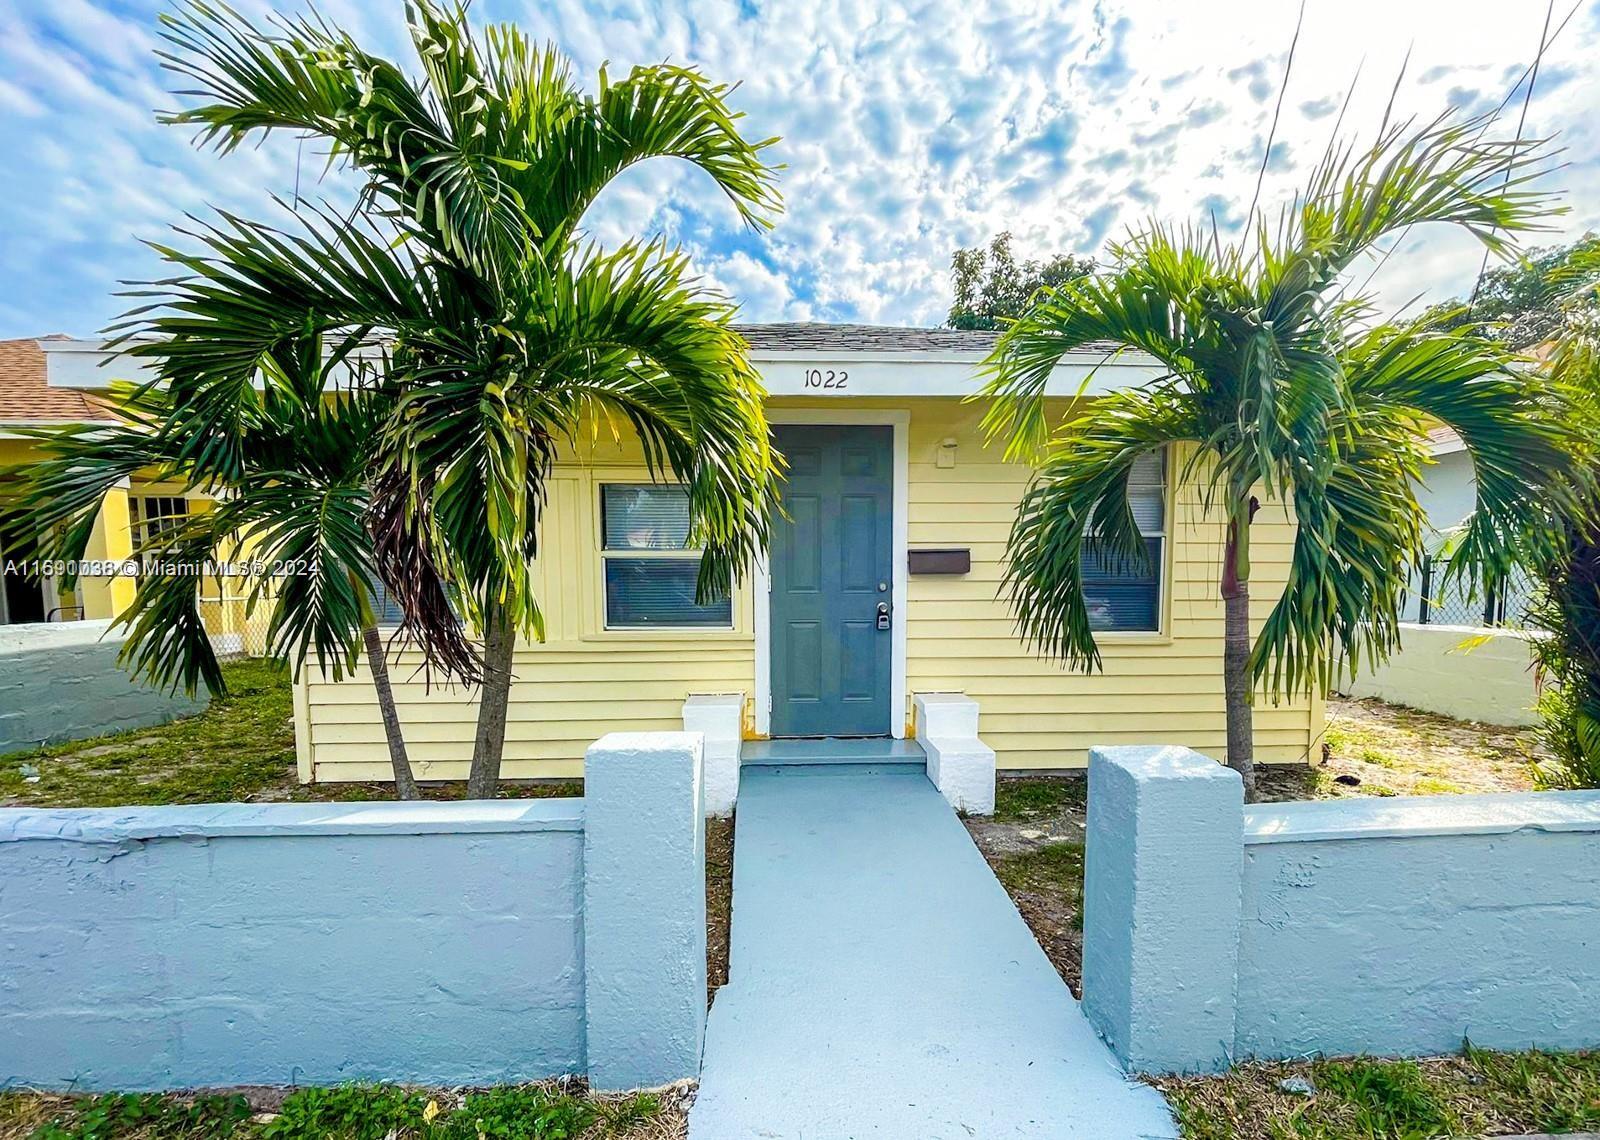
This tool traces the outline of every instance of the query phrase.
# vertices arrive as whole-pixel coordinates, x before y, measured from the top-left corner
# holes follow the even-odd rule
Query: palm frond
[[[1421,511],[1414,491],[1427,458],[1411,416],[1358,408],[1328,436],[1323,454],[1294,468],[1294,545],[1286,585],[1256,638],[1251,655],[1251,673],[1260,688],[1275,698],[1327,690],[1341,665],[1349,677],[1384,658],[1398,645],[1399,619],[1410,572],[1422,554]]]
[[[1139,457],[1196,436],[1197,423],[1182,400],[1172,395],[1121,390],[1080,411],[1064,424],[1023,497],[1009,537],[1003,585],[1022,636],[1036,650],[1087,670],[1099,667],[1100,658],[1083,590],[1082,556],[1086,551],[1126,565],[1141,566],[1148,556],[1128,499],[1128,477]]]
[[[602,70],[599,95],[553,124],[526,170],[508,175],[521,190],[532,217],[547,242],[568,242],[588,207],[608,184],[629,167],[653,158],[677,158],[693,164],[713,179],[748,225],[767,229],[782,206],[775,184],[777,169],[767,164],[764,153],[778,140],[747,141],[738,129],[742,115],[728,106],[729,87],[711,83],[696,69],[664,65],[634,67],[625,79],[614,81]]]
[[[1076,279],[1042,292],[1031,309],[1003,332],[984,367],[988,379],[974,398],[991,401],[982,423],[989,439],[1004,438],[1008,458],[1026,458],[1038,452],[1050,435],[1043,402],[1054,369],[1067,352],[1102,346],[1107,362],[1124,347],[1141,351],[1157,359],[1174,378],[1203,383],[1206,365],[1218,351],[1219,328],[1208,312],[1210,301],[1226,288],[1226,278],[1202,252],[1192,234],[1180,239],[1157,226],[1114,250],[1117,263],[1110,272]]]
[[[1462,438],[1472,462],[1476,492],[1475,510],[1448,563],[1447,574],[1498,577],[1553,535],[1548,523],[1570,509],[1586,474],[1575,458],[1585,444],[1575,402],[1577,395],[1468,325],[1445,331],[1425,319],[1402,328],[1377,328],[1353,342],[1346,357],[1353,397],[1363,405],[1410,417],[1416,425],[1429,418],[1448,425]]]

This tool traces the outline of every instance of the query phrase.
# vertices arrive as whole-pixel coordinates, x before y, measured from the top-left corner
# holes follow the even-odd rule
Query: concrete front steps
[[[926,768],[926,753],[915,740],[898,740],[886,737],[861,738],[825,738],[779,739],[745,742],[741,754],[741,771],[746,773],[780,771],[790,776],[836,769],[892,773],[897,772],[923,772]]]

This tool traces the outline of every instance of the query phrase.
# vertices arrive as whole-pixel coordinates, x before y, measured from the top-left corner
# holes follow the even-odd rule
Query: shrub
[[[1589,518],[1571,529],[1563,556],[1544,569],[1545,590],[1530,611],[1530,626],[1547,634],[1533,645],[1545,685],[1538,708],[1543,720],[1536,737],[1552,758],[1536,766],[1536,780],[1544,788],[1600,788],[1600,522]]]

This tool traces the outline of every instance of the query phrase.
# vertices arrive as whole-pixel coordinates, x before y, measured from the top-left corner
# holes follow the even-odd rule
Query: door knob
[[[890,629],[890,604],[886,601],[877,603],[876,612],[876,629],[882,631]]]

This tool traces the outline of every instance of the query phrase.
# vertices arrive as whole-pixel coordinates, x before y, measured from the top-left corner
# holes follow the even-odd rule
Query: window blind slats
[[[728,627],[731,623],[731,598],[724,598],[702,606],[694,602],[700,561],[694,558],[644,558],[610,557],[605,560],[606,626],[611,628],[680,627]]]
[[[1107,631],[1157,631],[1160,627],[1160,585],[1163,539],[1157,537],[1144,540],[1149,565],[1142,568],[1114,557],[1107,552],[1086,546],[1080,557],[1084,593],[1091,629]]]
[[[723,598],[706,605],[697,605],[694,597],[701,559],[688,551],[690,516],[687,492],[683,487],[642,484],[606,484],[601,487],[602,531],[606,628],[618,629],[731,626],[731,598]],[[614,552],[659,552],[651,556],[627,557]]]
[[[604,546],[608,550],[677,550],[686,548],[689,531],[689,505],[686,491],[681,487],[645,485],[604,485],[602,489],[602,506]]]

